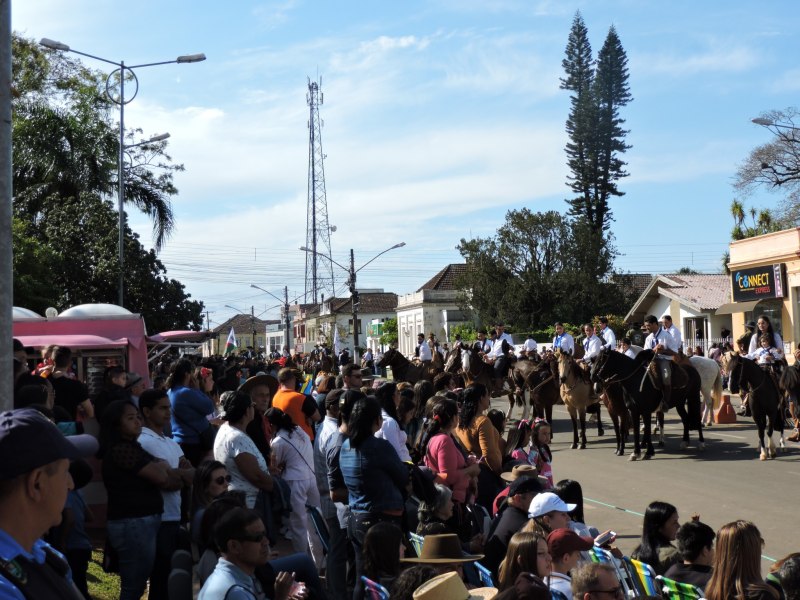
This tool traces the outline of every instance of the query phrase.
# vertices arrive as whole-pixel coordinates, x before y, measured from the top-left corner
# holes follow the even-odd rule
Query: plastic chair
[[[693,585],[676,581],[659,575],[655,578],[661,590],[663,597],[667,600],[698,600],[704,597],[704,591]]]
[[[478,575],[482,586],[485,587],[497,587],[493,579],[491,572],[479,562],[475,562],[474,564],[477,570]]]
[[[330,535],[327,524],[319,511],[316,507],[309,505],[305,505],[315,530],[320,540],[324,554],[328,555],[330,547]]]
[[[660,590],[655,580],[656,574],[653,568],[648,564],[628,557],[624,557],[625,562],[634,584],[637,589],[637,595],[648,596],[660,596]]]
[[[193,569],[193,560],[191,554],[185,550],[176,550],[173,554],[171,560],[171,569],[180,569],[191,573]]]
[[[368,600],[389,600],[390,596],[389,591],[384,587],[378,583],[371,580],[364,576],[360,576],[365,588],[365,595]]]
[[[169,600],[193,600],[193,589],[192,574],[182,569],[172,569],[168,578],[168,592]]]
[[[595,546],[587,552],[592,562],[598,563],[607,564],[613,567],[616,575],[623,588],[626,597],[631,598],[637,596],[636,589],[632,582],[628,573],[624,568],[620,566],[620,563],[609,551],[597,546]]]
[[[409,539],[417,557],[421,557],[422,550],[424,541],[424,537],[414,533],[409,533]]]

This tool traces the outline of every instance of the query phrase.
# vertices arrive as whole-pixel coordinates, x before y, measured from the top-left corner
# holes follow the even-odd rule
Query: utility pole
[[[284,291],[284,307],[285,329],[285,345],[288,349],[290,345],[290,324],[289,307],[288,290],[288,286],[285,286]]]
[[[12,339],[13,335],[12,314],[13,295],[12,238],[12,97],[11,0],[0,0],[0,280],[3,284],[0,288],[0,367],[2,371],[0,378],[0,412],[13,409],[13,356]]]
[[[251,305],[251,316],[252,336],[252,340],[253,350],[256,355],[258,351],[256,341],[256,329],[255,324],[254,305]]]
[[[351,296],[353,327],[353,341],[354,347],[353,358],[355,363],[358,364],[359,359],[358,348],[359,339],[358,324],[358,312],[359,296],[356,287],[356,272],[354,264],[354,251],[351,247],[350,254],[350,263],[349,286]]]

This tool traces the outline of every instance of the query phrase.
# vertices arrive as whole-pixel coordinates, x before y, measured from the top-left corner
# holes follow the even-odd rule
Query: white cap
[[[553,511],[571,512],[577,508],[577,504],[568,504],[555,494],[550,492],[541,493],[534,497],[529,507],[529,518],[535,518],[549,513]]]

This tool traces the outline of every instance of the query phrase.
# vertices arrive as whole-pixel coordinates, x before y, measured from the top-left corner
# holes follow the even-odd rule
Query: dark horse
[[[631,416],[634,434],[634,450],[629,460],[638,460],[641,456],[641,446],[645,447],[644,459],[648,459],[656,453],[652,445],[651,428],[651,414],[658,409],[662,396],[661,390],[655,387],[647,371],[648,365],[654,357],[653,350],[644,350],[638,354],[637,359],[632,359],[620,352],[605,348],[598,355],[593,362],[591,374],[593,380],[607,386],[620,383],[624,389],[625,401]],[[681,448],[686,448],[689,443],[689,430],[694,429],[698,430],[699,450],[704,450],[703,432],[700,423],[701,410],[700,387],[700,376],[692,366],[683,367],[687,377],[687,383],[680,387],[672,387],[671,402],[680,416],[684,429]],[[644,422],[644,437],[640,440],[639,419]]]
[[[413,363],[406,358],[400,351],[395,348],[389,348],[384,354],[381,360],[375,364],[379,367],[391,367],[394,381],[404,381],[412,384],[424,379],[432,381],[434,376],[442,369],[437,369],[431,366],[429,367]]]
[[[760,461],[776,457],[776,449],[772,439],[774,428],[780,432],[780,447],[785,450],[785,443],[783,438],[784,420],[781,413],[782,401],[782,396],[769,373],[761,369],[755,362],[735,353],[728,362],[729,382],[729,388],[732,393],[737,393],[741,390],[749,389],[748,400],[753,419],[758,429]],[[764,442],[764,434],[766,428],[768,440],[766,448]]]
[[[560,397],[557,375],[551,369],[551,363],[555,363],[555,358],[551,355],[537,362],[531,359],[520,359],[514,363],[511,373],[512,378],[518,390],[518,403],[524,406],[523,418],[528,418],[528,406],[532,408],[535,417],[544,418],[552,425],[552,418],[553,406],[559,401]]]

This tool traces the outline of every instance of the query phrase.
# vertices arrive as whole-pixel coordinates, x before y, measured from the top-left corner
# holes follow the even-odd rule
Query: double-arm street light
[[[110,100],[119,106],[119,143],[118,166],[118,196],[119,230],[118,250],[119,258],[118,303],[122,307],[124,303],[124,228],[125,224],[124,207],[124,156],[125,150],[146,144],[161,141],[168,138],[170,134],[161,134],[139,143],[126,146],[124,142],[125,131],[124,122],[124,107],[134,99],[138,92],[138,79],[133,69],[176,63],[180,64],[200,62],[206,60],[205,54],[182,55],[173,60],[164,61],[127,66],[123,61],[118,62],[76,50],[66,44],[43,37],[39,42],[42,46],[54,50],[73,53],[100,61],[118,67],[106,78],[106,94]],[[128,99],[125,95],[125,80],[127,76],[134,85],[134,90]],[[115,81],[117,75],[119,82]]]
[[[284,286],[284,300],[282,300],[271,292],[252,283],[250,287],[266,293],[277,300],[282,303],[285,322],[285,344],[287,351],[289,350],[290,336],[290,322],[289,309],[288,286]]]
[[[354,361],[358,362],[358,347],[359,337],[357,313],[358,315],[359,296],[356,287],[356,274],[379,257],[389,251],[405,246],[406,242],[400,242],[380,252],[356,270],[354,264],[354,252],[352,248],[350,251],[350,264],[349,268],[342,265],[334,260],[329,256],[315,251],[305,246],[300,247],[300,250],[309,253],[320,256],[341,268],[348,273],[349,277],[347,282],[351,294],[353,329]]]

